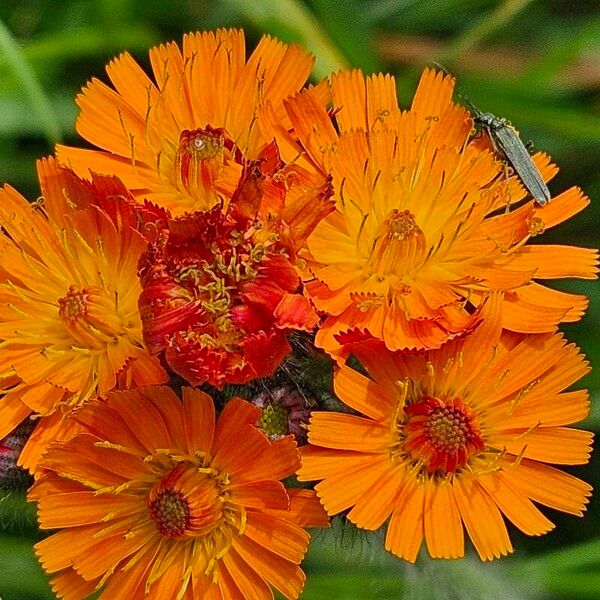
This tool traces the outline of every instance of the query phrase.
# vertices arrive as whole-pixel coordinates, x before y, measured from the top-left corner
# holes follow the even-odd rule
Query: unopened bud
[[[287,387],[283,387],[271,390],[260,393],[250,401],[263,410],[257,424],[270,439],[277,439],[290,434],[294,435],[299,445],[306,444],[306,428],[311,412],[316,406],[316,400],[306,397],[300,390]]]

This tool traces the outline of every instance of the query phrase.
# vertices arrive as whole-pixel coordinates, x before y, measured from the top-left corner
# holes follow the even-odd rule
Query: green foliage
[[[435,60],[458,76],[458,91],[468,95],[481,109],[508,118],[537,149],[550,152],[562,171],[550,187],[554,194],[578,184],[595,200],[588,211],[544,237],[544,241],[597,246],[600,217],[600,114],[598,108],[600,33],[600,9],[593,0],[574,3],[566,0],[443,0],[431,2],[412,0],[262,0],[254,2],[235,0],[193,2],[148,0],[144,3],[120,0],[3,0],[0,4],[0,182],[8,182],[33,199],[40,194],[35,178],[35,159],[51,151],[50,143],[60,138],[74,143],[75,95],[91,76],[104,78],[104,63],[114,55],[127,49],[146,65],[147,49],[154,43],[180,38],[185,31],[227,26],[246,27],[250,44],[265,32],[306,45],[317,56],[316,78],[343,67],[358,66],[369,72],[381,69],[396,74],[400,98],[407,104],[421,68]],[[600,512],[596,501],[583,522],[569,516],[561,517],[556,533],[538,541],[515,535],[516,557],[494,565],[481,565],[475,558],[451,563],[422,561],[412,568],[383,553],[378,533],[348,540],[349,532],[338,526],[325,533],[317,533],[305,566],[309,575],[303,599],[314,600],[326,597],[351,599],[400,598],[551,598],[580,599],[600,597],[600,539],[595,539]],[[0,537],[0,596],[7,600],[41,600],[51,597],[46,580],[33,556],[32,545],[38,535],[33,527],[33,512],[17,494],[0,499],[0,519],[10,527]],[[600,292],[588,282],[567,282],[559,287],[591,295],[591,307],[585,322],[564,328],[568,337],[580,345],[594,363],[600,355]],[[591,414],[585,425],[600,431],[600,371],[586,378],[593,401]],[[583,476],[598,488],[600,475],[592,466]]]

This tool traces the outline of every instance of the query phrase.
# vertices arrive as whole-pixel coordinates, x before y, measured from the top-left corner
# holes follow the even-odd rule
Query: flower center
[[[171,490],[164,490],[158,494],[154,500],[150,503],[149,509],[150,515],[156,524],[158,530],[163,536],[176,538],[182,536],[186,531],[189,525],[190,519],[190,509],[188,503],[181,493],[175,492]]]
[[[181,133],[180,138],[179,151],[188,154],[194,159],[199,161],[213,158],[219,154],[224,146],[224,137],[220,131],[207,128],[206,130],[198,129],[193,131],[185,130]]]
[[[62,319],[66,321],[73,322],[85,317],[87,313],[87,303],[89,296],[87,291],[78,289],[74,286],[71,287],[65,296],[59,300],[59,314]]]
[[[413,271],[420,266],[425,258],[426,245],[424,234],[417,224],[414,216],[408,210],[400,211],[394,208],[381,224],[375,238],[369,260],[370,269],[374,272],[386,275],[395,275],[401,277]]]
[[[165,475],[155,486],[150,493],[148,504],[149,515],[156,525],[157,529],[163,536],[173,538],[205,536],[210,533],[222,523],[224,515],[224,499],[219,483],[214,475],[189,463],[182,462]]]
[[[209,126],[205,129],[185,130],[181,132],[175,161],[176,177],[187,189],[191,186],[211,187],[218,176],[224,160],[223,153],[225,145],[225,137],[222,129],[214,129]]]
[[[80,346],[99,349],[109,343],[115,342],[118,337],[126,334],[126,326],[117,311],[115,301],[107,298],[101,289],[93,286],[81,288],[72,284],[65,296],[58,300],[58,309],[59,315],[69,333]]]
[[[189,244],[168,245],[168,236],[165,232],[160,249],[161,254],[154,257],[151,269],[145,267],[142,272],[144,286],[146,290],[142,296],[152,302],[152,315],[156,314],[157,297],[161,300],[164,312],[159,321],[153,325],[152,338],[148,337],[146,341],[153,352],[159,351],[176,332],[181,332],[177,344],[225,348],[238,343],[246,333],[260,329],[268,319],[262,306],[253,311],[245,310],[246,290],[254,298],[256,293],[251,289],[255,278],[268,259],[268,249],[265,244],[246,239],[234,223],[216,208],[203,216],[198,230],[206,229],[209,233],[202,239]]]
[[[458,399],[444,401],[433,397],[426,397],[405,408],[406,421],[402,430],[405,436],[404,449],[413,460],[422,462],[428,472],[454,473],[465,466],[470,456],[484,449],[484,443],[468,408]]]

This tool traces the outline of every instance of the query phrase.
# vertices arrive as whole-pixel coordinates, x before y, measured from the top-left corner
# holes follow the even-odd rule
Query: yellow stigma
[[[426,247],[424,234],[417,224],[414,216],[408,211],[400,211],[394,208],[380,225],[375,238],[369,260],[370,271],[384,275],[395,275],[401,278],[417,269],[424,260]]]
[[[117,311],[116,298],[108,298],[104,292],[99,288],[92,286],[81,288],[72,284],[65,296],[58,300],[58,313],[68,332],[79,345],[90,348],[98,349],[109,343],[115,342],[118,337],[127,334],[127,327]]]

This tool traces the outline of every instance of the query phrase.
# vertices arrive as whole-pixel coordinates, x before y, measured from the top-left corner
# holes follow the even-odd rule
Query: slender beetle
[[[538,205],[543,206],[551,199],[551,194],[527,149],[521,140],[516,130],[504,118],[498,118],[490,113],[483,113],[471,105],[475,114],[474,119],[475,124],[485,131],[489,136],[494,152],[509,163],[525,187]]]

